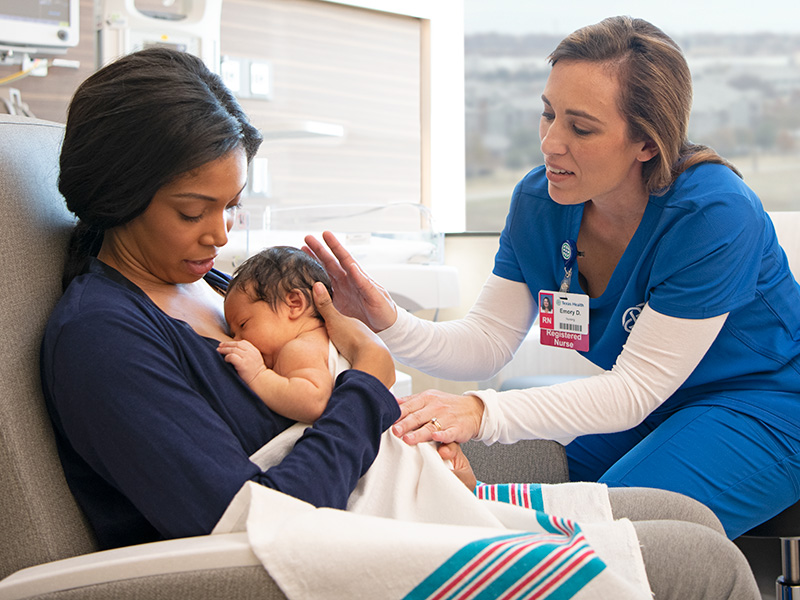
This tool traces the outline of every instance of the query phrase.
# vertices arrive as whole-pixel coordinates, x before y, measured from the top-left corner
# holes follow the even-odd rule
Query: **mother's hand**
[[[381,331],[392,325],[397,317],[396,306],[388,292],[373,280],[363,271],[358,263],[331,232],[326,231],[322,234],[325,245],[311,235],[305,237],[304,251],[318,259],[322,263],[331,279],[337,309],[346,315],[356,318],[368,325],[375,332]]]
[[[392,428],[393,433],[411,445],[431,440],[444,443],[456,442],[462,443],[474,438],[479,434],[484,407],[482,402],[478,397],[471,395],[456,395],[434,390],[427,391],[400,399],[401,416]]]
[[[342,314],[335,308],[326,288],[322,283],[318,282],[313,285],[314,304],[324,320],[329,337],[339,351],[350,363],[352,368],[369,373],[381,381],[386,387],[390,387],[394,384],[396,376],[394,362],[388,350],[381,340],[360,321]]]

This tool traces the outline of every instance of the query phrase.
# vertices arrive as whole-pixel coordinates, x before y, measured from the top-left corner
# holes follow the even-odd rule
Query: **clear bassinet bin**
[[[337,204],[266,207],[259,227],[254,228],[247,210],[241,213],[217,261],[217,267],[224,271],[231,272],[248,257],[269,246],[283,245],[303,247],[305,236],[310,234],[320,239],[323,231],[332,231],[369,275],[388,290],[398,305],[408,310],[436,309],[458,305],[459,297],[457,269],[444,264],[444,234],[436,231],[429,208],[416,203],[378,204]]]

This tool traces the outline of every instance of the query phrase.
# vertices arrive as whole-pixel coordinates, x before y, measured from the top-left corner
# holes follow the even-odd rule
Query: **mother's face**
[[[182,175],[158,190],[144,212],[116,232],[116,251],[124,253],[126,263],[148,279],[172,284],[191,283],[200,279],[210,271],[220,248],[226,244],[240,197],[247,180],[247,162],[244,150],[240,147],[219,158]]]

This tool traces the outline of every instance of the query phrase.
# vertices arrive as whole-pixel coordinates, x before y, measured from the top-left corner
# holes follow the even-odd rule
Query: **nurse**
[[[543,343],[575,349],[606,371],[600,375],[548,387],[502,392],[485,390],[459,396],[431,390],[405,399],[394,432],[412,445],[427,440],[463,442],[475,438],[489,443],[541,438],[565,442],[572,480],[599,481],[612,486],[645,486],[677,491],[703,502],[717,514],[731,539],[773,516],[800,498],[800,290],[760,201],[734,167],[709,148],[688,142],[687,131],[692,95],[690,72],[678,45],[658,28],[641,19],[614,17],[573,32],[549,56],[552,69],[542,95],[541,144],[545,164],[530,171],[515,188],[494,268],[471,311],[461,320],[434,324],[398,310],[386,292],[369,279],[332,235],[324,235],[327,248],[311,237],[306,242],[331,273],[338,306],[378,331],[398,360],[439,377],[476,381],[490,377],[511,359],[536,318],[541,297],[554,297],[553,314],[542,315]]]

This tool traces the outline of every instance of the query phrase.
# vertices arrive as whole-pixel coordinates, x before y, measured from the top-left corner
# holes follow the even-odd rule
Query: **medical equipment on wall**
[[[200,57],[213,72],[220,73],[220,25],[222,0],[151,0],[148,4],[154,8],[140,8],[135,0],[99,0],[96,5],[97,49],[97,62],[100,67],[123,55],[152,46],[163,46],[175,48]]]
[[[266,207],[261,228],[253,228],[248,211],[241,212],[230,234],[228,243],[222,248],[216,263],[217,268],[230,272],[246,258],[269,246],[284,245],[303,247],[305,235],[311,234],[320,239],[322,231],[331,230],[372,278],[387,289],[399,306],[411,311],[452,307],[459,303],[458,269],[444,264],[444,234],[435,230],[429,208],[417,203],[406,202],[386,204],[342,204]]]
[[[15,50],[23,54],[57,54],[65,52],[67,48],[77,45],[79,38],[79,0],[27,0],[23,2],[16,0],[0,0],[0,50]]]
[[[80,28],[79,0],[30,0],[23,2],[16,0],[0,0],[0,65],[20,65],[20,71],[0,78],[0,86],[16,82],[29,76],[47,76],[49,67],[79,68],[79,62],[56,57],[78,44]],[[0,98],[0,112],[34,116],[27,104],[22,101],[20,89],[9,88],[8,98]]]

